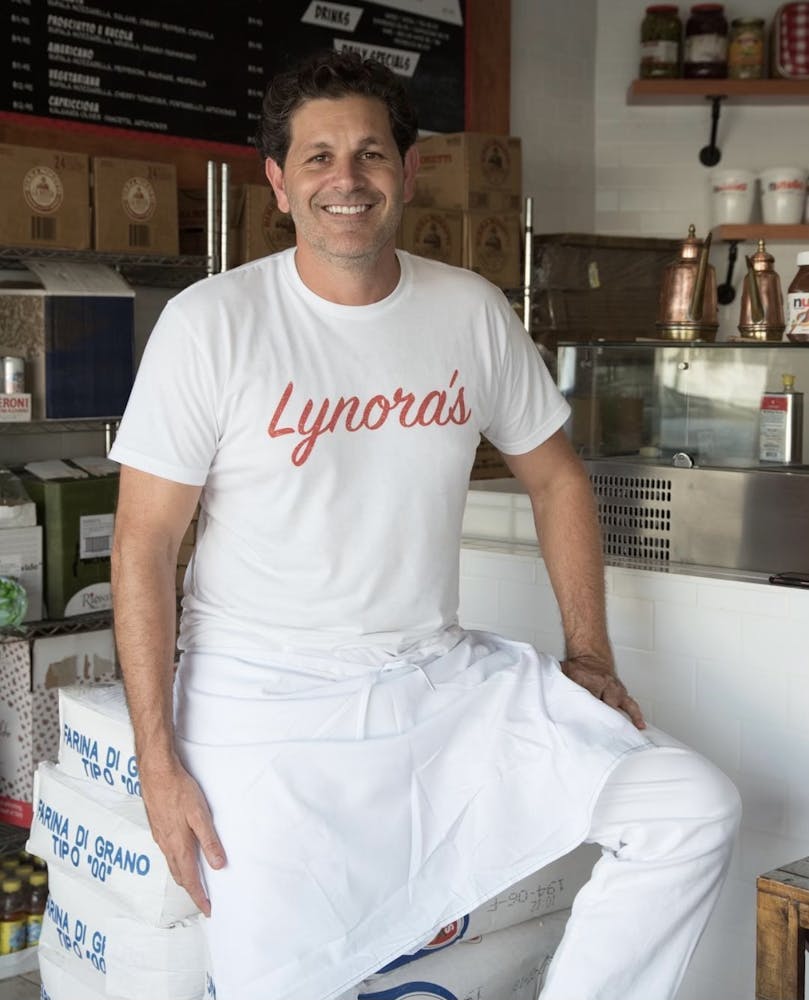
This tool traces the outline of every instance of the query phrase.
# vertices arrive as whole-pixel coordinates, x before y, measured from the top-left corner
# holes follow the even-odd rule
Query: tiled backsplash
[[[809,592],[775,588],[763,582],[608,566],[606,573],[609,624],[620,675],[643,707],[649,721],[686,742],[721,766],[738,785],[745,805],[742,832],[720,905],[699,947],[678,1000],[735,1000],[753,995],[755,947],[755,879],[758,874],[809,853],[809,787],[806,763],[809,759]],[[488,629],[531,643],[559,657],[564,649],[559,617],[545,567],[535,545],[470,539],[465,542],[461,559],[461,624]],[[496,523],[518,525],[528,499],[495,494],[489,509]],[[479,508],[474,516],[478,535],[483,515]]]

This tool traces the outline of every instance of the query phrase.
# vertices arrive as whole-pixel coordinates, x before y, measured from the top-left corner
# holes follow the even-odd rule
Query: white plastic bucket
[[[712,218],[714,225],[733,224],[745,224],[751,222],[755,201],[756,176],[751,171],[743,170],[724,169],[713,172],[710,177]]]
[[[760,179],[762,195],[762,216],[764,224],[798,224],[803,221],[806,203],[807,177],[807,170],[799,167],[774,167],[761,172]]]

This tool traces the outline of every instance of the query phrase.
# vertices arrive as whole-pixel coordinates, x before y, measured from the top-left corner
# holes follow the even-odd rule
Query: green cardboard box
[[[45,616],[50,619],[59,619],[111,609],[110,562],[113,527],[119,477],[117,471],[104,474],[88,473],[74,461],[62,463],[30,463],[22,476],[26,491],[37,507],[37,518],[44,530],[44,588]],[[77,469],[85,474],[81,478],[71,478]],[[59,465],[66,466],[64,477],[59,477]],[[103,468],[104,459],[97,466]],[[46,473],[42,466],[50,466]]]

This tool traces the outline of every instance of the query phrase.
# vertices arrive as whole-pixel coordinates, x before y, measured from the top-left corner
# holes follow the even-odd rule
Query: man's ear
[[[404,161],[404,176],[403,199],[405,203],[412,200],[415,190],[415,180],[420,164],[420,156],[416,145],[414,144],[406,151]]]
[[[290,212],[289,203],[285,191],[283,171],[276,161],[268,157],[265,161],[265,173],[274,191],[278,205],[282,212]]]

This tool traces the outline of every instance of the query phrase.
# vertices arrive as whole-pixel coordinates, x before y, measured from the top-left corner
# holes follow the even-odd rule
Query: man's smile
[[[358,215],[367,211],[371,208],[371,204],[349,205],[327,205],[323,206],[324,210],[330,214],[337,215]]]

